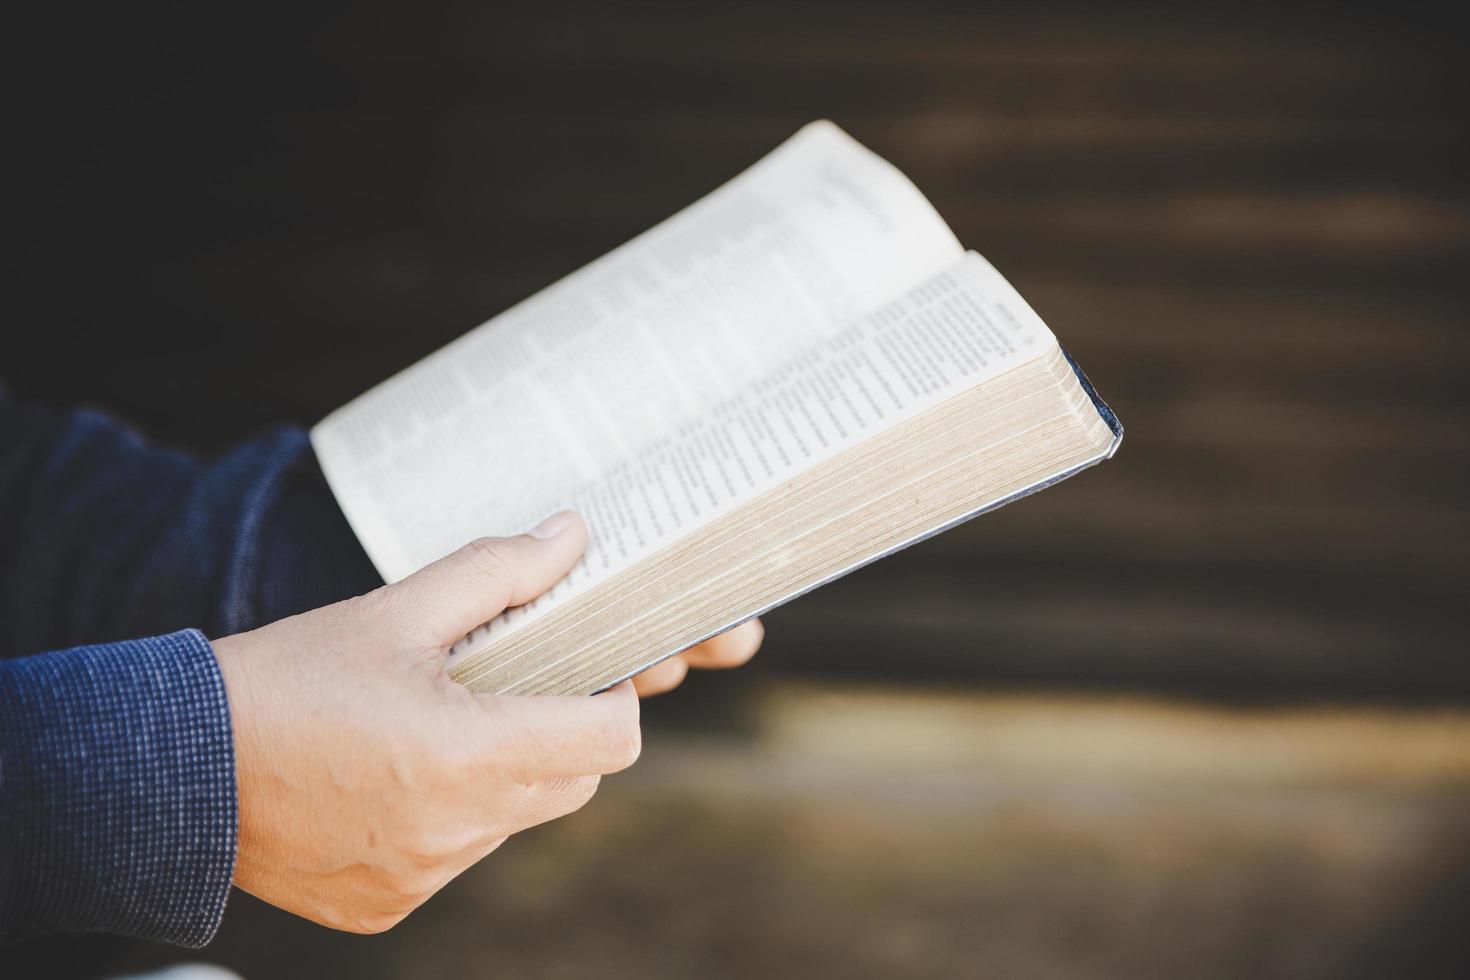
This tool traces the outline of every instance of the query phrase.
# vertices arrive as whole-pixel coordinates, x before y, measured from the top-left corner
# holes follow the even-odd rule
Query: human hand
[[[529,601],[562,578],[582,553],[587,535],[582,520],[558,515],[527,536],[477,541],[395,584],[347,601],[213,642],[229,699],[235,734],[240,823],[235,885],[271,904],[324,925],[361,933],[387,929],[513,833],[578,809],[593,795],[600,776],[633,763],[641,747],[637,699],[628,683],[595,697],[517,697],[477,695],[447,678],[445,661],[449,645],[505,608]]]
[[[676,687],[684,680],[690,668],[703,669],[727,669],[741,666],[750,660],[760,648],[764,635],[764,626],[758,618],[746,622],[657,664],[632,678],[632,682],[640,698],[663,693]]]

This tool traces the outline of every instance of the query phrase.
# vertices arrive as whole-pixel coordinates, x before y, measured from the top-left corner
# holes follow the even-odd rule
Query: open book
[[[595,692],[860,566],[1108,458],[1121,440],[1122,428],[1038,316],[983,258],[963,249],[937,212],[902,174],[828,122],[816,122],[696,204],[493,319],[339,409],[312,430],[312,440],[328,481],[369,556],[387,581],[394,581],[480,535],[516,535],[561,508],[580,511],[591,531],[586,556],[557,587],[475,630],[452,649],[450,675],[476,690],[523,694]]]

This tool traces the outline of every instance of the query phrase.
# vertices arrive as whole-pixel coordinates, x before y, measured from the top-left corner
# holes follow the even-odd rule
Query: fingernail
[[[553,538],[561,534],[572,525],[574,518],[573,511],[563,511],[552,515],[544,520],[529,532],[531,536],[542,540]]]

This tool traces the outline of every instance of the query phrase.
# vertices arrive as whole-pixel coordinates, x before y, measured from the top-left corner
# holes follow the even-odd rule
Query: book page
[[[312,430],[312,441],[332,489],[369,556],[386,579],[393,582],[477,536],[517,534],[557,509],[582,505],[589,487],[608,486],[649,453],[789,360],[953,263],[964,253],[948,227],[906,177],[830,123],[813,123],[734,180],[658,226],[480,327],[338,410]],[[642,530],[614,533],[629,519],[607,499],[594,516],[587,568],[605,568],[651,538]]]
[[[995,376],[1054,350],[1057,342],[1043,322],[992,267],[973,252],[959,262],[890,303],[820,340],[759,379],[557,502],[584,514],[591,532],[586,554],[569,575],[545,594],[475,630],[454,648],[454,656],[478,651],[622,569],[808,469]]]

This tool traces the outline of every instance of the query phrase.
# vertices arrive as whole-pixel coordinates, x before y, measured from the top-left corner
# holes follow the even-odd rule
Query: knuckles
[[[506,539],[480,536],[462,547],[461,552],[469,562],[482,572],[494,578],[500,578],[515,563],[513,548]]]
[[[432,895],[436,889],[427,885],[427,881],[415,882],[413,875],[391,874],[380,868],[370,884],[362,884],[341,898],[346,900],[335,909],[308,916],[313,920],[334,929],[359,934],[377,934],[388,931],[402,921]]]
[[[340,930],[362,935],[374,935],[386,932],[405,919],[412,909],[400,911],[374,911],[354,914],[343,918],[340,922],[327,923]]]
[[[636,720],[630,724],[622,724],[612,729],[607,738],[607,748],[616,771],[631,767],[641,755],[642,743],[641,729]]]
[[[600,784],[600,777],[592,776],[576,780],[576,785],[570,789],[569,794],[571,806],[568,813],[581,809],[595,796]]]
[[[547,809],[557,816],[565,816],[581,809],[594,797],[601,779],[595,776],[568,779],[558,780],[548,788],[547,796],[550,803]]]
[[[445,836],[426,832],[420,832],[406,836],[400,844],[400,851],[411,867],[420,870],[434,869],[439,867],[458,850]],[[414,887],[410,880],[405,886],[405,891],[411,892]]]
[[[496,849],[512,830],[573,813],[589,803],[599,787],[600,777],[594,775],[519,784],[512,810],[520,810],[523,817],[507,827],[473,828],[458,824],[449,828],[431,822],[401,822],[383,829],[387,850],[370,863],[357,866],[356,885],[347,892],[355,897],[333,912],[322,911],[309,917],[333,928],[359,934],[380,934],[393,928],[426,901],[467,864],[473,850],[488,853]],[[623,739],[622,751],[629,764],[637,755],[639,744],[636,726]]]
[[[487,832],[477,830],[441,831],[420,830],[407,834],[399,844],[399,851],[411,869],[437,874],[444,871],[461,859],[466,852],[477,847],[484,847],[495,838],[487,838]],[[423,883],[411,873],[403,877],[410,892]]]
[[[630,693],[618,695],[623,698],[615,712],[608,717],[600,733],[603,751],[613,767],[608,771],[618,771],[632,766],[641,755],[642,741],[638,698]]]

